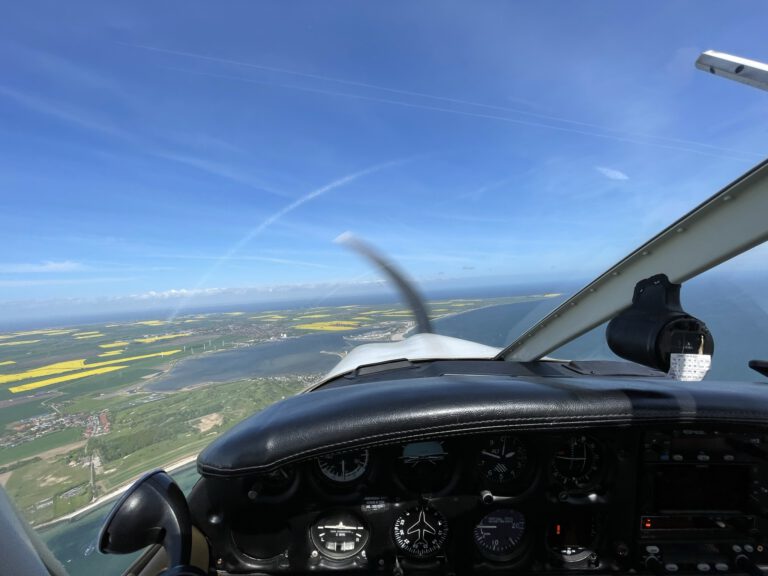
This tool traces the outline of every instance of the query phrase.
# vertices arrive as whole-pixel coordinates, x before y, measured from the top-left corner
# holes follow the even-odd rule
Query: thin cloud
[[[244,173],[225,165],[188,155],[174,153],[148,143],[136,135],[95,118],[82,111],[62,103],[45,99],[33,94],[19,91],[0,84],[0,97],[4,97],[34,112],[51,117],[68,124],[104,136],[111,137],[135,146],[147,155],[163,160],[181,164],[227,180],[278,196],[285,197],[285,194],[266,185],[249,174]]]
[[[611,180],[618,181],[625,181],[629,180],[629,176],[628,176],[623,172],[619,170],[607,167],[598,166],[594,168],[601,174],[607,178]]]
[[[751,152],[725,148],[691,140],[628,132],[573,119],[515,108],[484,103],[427,93],[406,90],[340,78],[204,55],[137,44],[119,43],[123,45],[148,51],[173,55],[219,64],[236,66],[313,80],[378,91],[396,95],[461,106],[519,115],[584,128],[579,130],[497,116],[469,112],[383,98],[369,97],[360,95],[250,80],[255,83],[355,98],[366,100],[478,117],[491,118],[527,125],[549,128],[564,131],[630,142],[647,144],[689,152],[707,153],[678,145],[694,146],[717,151],[762,158],[761,155]],[[215,77],[219,75],[185,70],[187,72]],[[614,134],[599,134],[585,129],[591,129]],[[651,139],[657,142],[635,142],[639,139]],[[659,142],[667,142],[678,146],[665,146]]]
[[[260,234],[267,228],[291,212],[311,201],[331,191],[344,186],[364,176],[404,163],[406,160],[398,160],[379,164],[347,175],[337,179],[301,197],[267,218],[247,233],[243,238],[233,245],[225,257],[229,257],[238,251],[255,237]]]
[[[87,267],[78,262],[66,260],[67,261],[47,261],[40,263],[0,263],[0,274],[14,274],[37,273],[66,273],[87,270]]]
[[[246,173],[236,170],[229,166],[204,159],[198,158],[192,156],[172,153],[161,150],[151,150],[150,153],[154,156],[166,160],[183,164],[223,179],[247,186],[259,191],[265,192],[277,196],[286,197],[285,193],[276,190],[270,187],[263,181],[257,179]]]
[[[302,196],[267,218],[253,228],[239,240],[231,246],[229,250],[217,260],[201,278],[193,290],[199,290],[218,269],[221,265],[230,260],[246,245],[270,226],[274,224],[287,215],[307,203],[318,198],[327,193],[351,183],[360,178],[403,163],[410,160],[406,159],[387,162],[375,165],[343,176]],[[186,300],[178,305],[170,316],[171,320],[175,318],[186,303]]]
[[[693,142],[638,134],[624,133],[612,129],[598,128],[592,130],[546,123],[542,121],[526,120],[496,114],[470,111],[447,107],[365,95],[360,94],[265,81],[230,75],[208,73],[173,67],[164,67],[164,69],[201,76],[243,82],[262,86],[279,88],[373,102],[410,108],[426,110],[468,117],[499,121],[520,125],[623,142],[720,158],[727,158],[743,162],[751,162],[750,158],[759,158],[758,154],[742,151],[735,151]],[[699,149],[688,146],[662,143],[662,141],[673,142],[680,142],[704,148]]]
[[[54,117],[60,120],[94,132],[126,140],[133,140],[132,136],[117,128],[85,115],[61,104],[27,93],[20,92],[7,86],[0,85],[0,95],[12,100],[20,105],[38,113]]]
[[[195,296],[212,296],[232,291],[232,289],[220,288],[192,289],[180,288],[182,289],[171,289],[163,291],[150,291],[142,293],[129,295],[129,296],[113,298],[112,300],[128,299],[131,300],[163,300],[183,298],[189,298]]]
[[[42,286],[75,285],[99,283],[118,283],[136,280],[136,277],[95,277],[91,278],[61,279],[24,279],[0,280],[0,288],[10,288]]]
[[[293,266],[302,266],[314,268],[330,269],[330,266],[316,262],[285,258],[253,255],[234,255],[229,258],[230,261],[247,262],[260,262],[282,264]],[[212,260],[217,261],[221,259],[221,256],[200,254],[151,254],[146,257],[162,259],[195,260]]]
[[[478,201],[489,191],[514,181],[514,180],[520,176],[514,176],[501,179],[485,184],[470,191],[459,194],[456,196],[456,200],[463,200],[468,199],[474,201]]]
[[[45,76],[58,78],[71,86],[75,86],[93,91],[107,92],[111,94],[121,94],[120,87],[107,76],[103,72],[88,68],[58,54],[14,43],[13,50],[23,56],[25,60],[42,71]]]

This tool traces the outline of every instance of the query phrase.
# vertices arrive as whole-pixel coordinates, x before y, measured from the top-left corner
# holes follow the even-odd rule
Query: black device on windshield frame
[[[624,359],[667,372],[669,371],[671,354],[676,353],[713,355],[715,341],[704,322],[695,318],[684,311],[680,302],[680,284],[671,283],[665,274],[659,274],[636,283],[631,306],[612,319],[606,328],[606,339],[611,350]]]

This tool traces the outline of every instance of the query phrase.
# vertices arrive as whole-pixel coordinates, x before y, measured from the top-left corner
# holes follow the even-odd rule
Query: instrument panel
[[[502,433],[475,437],[426,440],[349,452],[332,453],[264,475],[244,478],[240,490],[243,504],[232,523],[231,542],[245,565],[268,571],[283,572],[295,569],[384,569],[402,565],[403,569],[431,569],[457,562],[491,570],[526,565],[542,546],[552,566],[594,561],[597,516],[590,511],[608,501],[617,468],[617,453],[622,453],[633,440],[625,436],[578,433],[538,436]],[[588,514],[565,513],[569,508],[589,507]],[[543,516],[539,510],[543,504],[551,511]]]
[[[324,455],[262,475],[239,478],[228,492],[227,527],[223,542],[213,542],[216,550],[226,549],[222,566],[239,572],[292,573],[330,570],[392,573],[534,571],[541,572],[634,570],[668,573],[702,568],[677,559],[683,540],[724,551],[708,563],[713,572],[737,562],[728,545],[754,551],[747,561],[757,565],[762,559],[763,516],[768,510],[768,455],[761,450],[768,437],[758,433],[739,436],[716,430],[701,430],[686,436],[682,430],[649,431],[629,428],[607,432],[603,430],[548,433],[508,433],[432,439]]]

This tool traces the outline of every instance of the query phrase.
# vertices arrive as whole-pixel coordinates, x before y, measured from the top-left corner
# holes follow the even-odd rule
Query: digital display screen
[[[657,470],[655,474],[654,492],[655,496],[655,510],[660,511],[702,511],[707,510],[730,511],[745,511],[749,494],[750,471],[748,466],[716,465],[710,466],[682,465],[680,466],[666,466]]]
[[[677,437],[672,440],[670,448],[671,452],[695,453],[701,451],[720,453],[728,451],[729,446],[727,440],[721,437],[693,437]]]

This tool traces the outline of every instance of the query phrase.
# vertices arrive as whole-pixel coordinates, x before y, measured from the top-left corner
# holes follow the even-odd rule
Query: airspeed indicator
[[[369,459],[369,454],[368,450],[362,450],[364,451],[333,454],[317,457],[317,465],[323,477],[333,482],[340,483],[345,483],[352,482],[362,477],[367,470]]]

